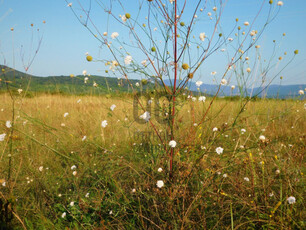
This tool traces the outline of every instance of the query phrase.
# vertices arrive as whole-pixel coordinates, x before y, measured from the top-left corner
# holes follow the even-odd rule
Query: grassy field
[[[168,140],[164,138],[169,131],[164,124],[157,123],[152,111],[152,120],[159,135],[155,134],[149,123],[142,124],[136,123],[133,114],[133,96],[119,97],[41,95],[30,98],[19,97],[15,102],[14,129],[6,127],[6,121],[12,121],[12,101],[8,94],[0,94],[0,134],[7,133],[5,139],[0,142],[1,217],[0,222],[4,228],[21,229],[301,229],[305,228],[304,178],[305,130],[305,101],[297,100],[261,100],[247,102],[238,100],[216,99],[202,124],[198,125],[202,112],[208,108],[211,98],[207,98],[205,102],[187,100],[182,97],[178,99],[178,113],[175,126],[177,147],[175,153],[173,178],[169,180],[169,170],[168,153],[158,139],[160,135],[168,149]],[[221,147],[225,150],[220,155],[216,153],[216,147]],[[164,181],[164,186],[160,188],[156,185],[159,180]],[[107,125],[104,129],[100,123],[107,119]],[[112,112],[110,108],[113,104],[117,106]]]

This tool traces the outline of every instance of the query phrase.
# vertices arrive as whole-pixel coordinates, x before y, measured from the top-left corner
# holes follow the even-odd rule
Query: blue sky
[[[70,74],[81,75],[83,70],[87,70],[88,74],[104,75],[105,65],[100,62],[87,62],[84,53],[88,52],[96,59],[111,59],[109,54],[104,48],[100,49],[100,44],[75,17],[65,0],[30,0],[26,1],[14,0],[0,0],[0,64],[6,64],[19,70],[24,70],[20,53],[24,52],[24,62],[28,62],[34,54],[40,36],[43,36],[41,47],[29,71],[30,74],[41,76],[70,75]],[[292,56],[294,50],[298,49],[299,53],[291,64],[282,72],[283,80],[282,84],[306,84],[306,32],[303,25],[306,20],[306,0],[285,0],[277,17],[266,29],[259,41],[262,58],[268,60],[272,52],[274,38],[277,43],[277,53],[273,61],[277,63],[279,55],[284,58],[271,73],[270,79]],[[263,0],[228,0],[221,18],[222,33],[228,34],[235,24],[235,18],[239,18],[239,24],[243,28],[243,21],[252,22]],[[107,15],[102,8],[97,6],[96,1],[93,0],[91,16],[102,33],[107,30],[109,34],[118,31],[121,43],[129,38],[127,31],[114,20],[107,21]],[[212,83],[213,78],[209,74],[215,70],[221,77],[226,61],[225,54],[218,51],[216,55],[212,55],[198,73],[198,78],[208,84]],[[197,11],[200,20],[196,25],[193,33],[197,39],[200,32],[205,32],[208,36],[212,31],[213,20],[208,19],[207,12],[213,12],[214,1],[209,0],[207,7],[203,12]],[[254,24],[254,29],[262,28],[269,8],[265,7]],[[138,0],[128,1],[125,11],[131,13],[132,17],[137,14]],[[194,6],[194,0],[187,0],[187,5],[183,18],[187,24]],[[139,62],[145,57],[138,51],[131,50],[133,58]],[[73,7],[78,15],[83,14],[76,0],[71,0]],[[124,11],[115,4],[113,9],[114,15],[124,14]],[[146,11],[145,6],[138,19],[139,23],[145,22]],[[250,58],[255,55],[256,51],[253,47],[249,54]],[[84,6],[88,7],[88,1],[83,0]],[[279,76],[273,83],[279,84]],[[231,46],[221,47],[229,50]],[[9,31],[14,26],[14,32]],[[134,78],[139,78],[135,75],[130,75]],[[282,55],[286,50],[287,56]],[[281,35],[286,32],[285,38]],[[161,38],[156,35],[156,39]],[[32,22],[34,26],[30,27]],[[233,33],[231,37],[235,38]],[[42,24],[45,19],[46,23]]]

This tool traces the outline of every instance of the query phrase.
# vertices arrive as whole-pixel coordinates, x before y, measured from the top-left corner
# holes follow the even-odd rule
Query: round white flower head
[[[21,89],[19,89],[17,90],[20,95],[23,91],[22,89]]]
[[[101,125],[104,129],[108,124],[107,120],[103,120],[101,124]]]
[[[77,171],[73,171],[73,176],[76,176],[77,175]]]
[[[287,200],[289,204],[294,204],[296,202],[296,198],[292,196],[291,196],[287,198]]]
[[[135,193],[136,191],[136,189],[134,187],[132,190],[132,193]]]
[[[251,68],[248,67],[246,70],[249,74],[251,72]]]
[[[217,126],[216,128],[215,126],[213,129],[213,132],[217,132],[218,130]]]
[[[132,56],[129,55],[125,57],[124,61],[126,65],[130,65],[132,61]]]
[[[249,25],[249,22],[245,21],[247,22],[244,22],[244,25],[247,26]]]
[[[304,91],[303,90],[299,90],[298,94],[299,92],[299,95],[304,95]]]
[[[227,80],[226,79],[222,79],[221,81],[221,85],[226,85],[227,84]]]
[[[63,116],[66,117],[70,114],[67,112],[66,113],[65,112]]]
[[[162,188],[164,186],[164,182],[162,180],[158,180],[156,184],[158,188]]]
[[[4,133],[2,134],[0,134],[0,141],[4,141],[4,140],[6,136],[6,134]]]
[[[66,216],[66,212],[63,212],[61,216],[63,218],[67,217]]]
[[[113,110],[117,107],[116,106],[114,103],[112,106],[111,104],[110,110],[113,111],[115,111]]]
[[[213,6],[213,11],[216,11],[217,9],[216,5],[214,8]]]
[[[85,197],[88,198],[89,197],[89,193],[86,193]]]
[[[200,101],[205,102],[206,98],[205,96],[201,96],[197,99]]]
[[[221,147],[217,147],[215,150],[218,155],[222,154],[224,149]]]
[[[215,71],[211,72],[211,75],[216,75],[216,73],[218,72]]]
[[[40,166],[39,169],[40,172],[44,171],[43,170],[43,166]]]
[[[161,172],[164,170],[162,168],[157,168],[159,169],[156,171]]]
[[[139,87],[140,86],[139,82],[136,82],[135,85],[137,87]]]
[[[282,1],[278,1],[277,5],[279,6],[283,6],[284,3]]]
[[[260,135],[259,138],[261,141],[265,141],[265,139],[266,139],[264,135]]]
[[[244,177],[244,180],[248,182],[250,181],[248,177]]]
[[[241,133],[245,133],[246,131],[246,129],[241,129]]]
[[[226,178],[229,176],[225,173],[224,175],[223,173],[223,177]]]
[[[141,60],[141,64],[146,67],[147,63],[147,60],[143,60],[142,62]]]
[[[201,41],[204,41],[206,36],[205,37],[205,33],[200,33],[199,37]]]
[[[71,202],[70,203],[71,208],[73,205],[74,207],[74,202],[73,201]]]
[[[147,123],[149,121],[151,117],[150,118],[150,113],[148,111],[144,112],[141,116],[140,114],[140,118],[146,121]]]
[[[197,87],[199,87],[204,83],[202,81],[198,81],[195,83]]]
[[[11,128],[12,126],[11,121],[7,120],[9,121],[6,121],[6,126],[7,128]]]
[[[71,170],[75,170],[77,168],[76,165],[72,165],[74,166],[71,166]]]
[[[232,85],[231,88],[233,91],[235,89],[235,85]]]
[[[121,17],[122,21],[125,22],[127,21],[127,19],[125,15],[124,15],[122,16]]]
[[[112,40],[113,39],[116,39],[119,35],[119,33],[117,32],[113,32],[111,35]]]
[[[88,136],[83,136],[82,141],[85,141],[87,137]]]
[[[85,77],[87,75],[87,71],[86,70],[82,70],[84,71],[82,72]]]
[[[109,33],[105,32],[104,31],[103,36],[107,36],[108,34]]]
[[[177,144],[175,140],[171,140],[169,143],[169,146],[173,148],[175,148]]]

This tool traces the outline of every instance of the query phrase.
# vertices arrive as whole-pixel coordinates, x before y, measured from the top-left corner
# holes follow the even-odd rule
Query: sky
[[[80,22],[84,22],[86,18],[84,13],[78,3],[79,1],[87,9],[91,6],[90,16],[101,34],[106,30],[109,34],[108,38],[117,48],[125,43],[129,43],[130,35],[121,23],[120,14],[130,13],[133,19],[138,14],[139,0],[122,1],[125,8],[121,8],[117,1],[113,1],[112,13],[117,16],[118,21],[109,16],[99,2],[104,3],[110,1],[71,0],[72,7],[68,7],[66,0],[0,0],[0,63],[24,72],[24,66],[28,66],[35,54],[36,49],[40,43],[38,52],[29,68],[28,73],[36,76],[81,75],[84,70],[93,75],[105,75],[106,66],[101,60],[112,60],[111,54]],[[247,55],[252,59],[259,52],[262,58],[261,63],[250,67],[258,69],[264,69],[273,54],[273,40],[276,40],[275,53],[271,61],[273,68],[270,72],[270,79],[275,78],[274,84],[280,84],[279,76],[283,76],[282,84],[306,84],[306,31],[303,25],[306,21],[306,0],[283,0],[283,4],[277,16],[267,27],[256,44],[260,45],[260,51],[252,47]],[[227,0],[223,10],[218,31],[225,35],[229,34],[235,25],[235,18],[239,18],[238,26],[247,32],[250,27],[246,28],[243,24],[246,20],[251,23],[255,18],[263,0]],[[208,84],[213,83],[214,79],[221,78],[228,61],[227,54],[231,55],[235,42],[221,47],[207,59],[199,71],[197,78]],[[208,37],[212,34],[214,26],[214,14],[213,7],[217,1],[210,0],[204,9],[204,0],[202,5],[203,11],[197,10],[198,20],[192,32],[195,37],[195,42],[190,46],[200,43],[199,34],[204,31]],[[256,30],[262,28],[266,20],[269,11],[268,0],[252,27]],[[181,20],[188,24],[195,6],[195,0],[188,0]],[[129,44],[127,50],[133,57],[133,61],[139,62],[147,57]],[[148,14],[148,4],[146,0],[137,20],[140,25],[147,22],[145,18]],[[293,51],[299,49],[299,54],[295,56],[293,61],[279,74],[279,72],[294,55]],[[87,62],[84,54],[88,52],[94,58],[94,62]],[[156,44],[162,38],[158,28],[154,37]],[[144,37],[140,31],[141,39],[147,46],[151,46],[150,40]],[[113,32],[119,32],[118,40],[112,40],[109,35]],[[188,61],[192,61],[198,52],[192,51]],[[123,60],[124,55],[120,49],[118,57]],[[274,13],[279,8],[274,0]],[[140,78],[142,77],[131,73],[131,78]],[[235,32],[229,35],[236,42]],[[211,76],[211,71],[217,71],[217,76]],[[212,13],[213,20],[209,19],[208,12]],[[76,12],[77,18],[73,13],[71,8]],[[157,23],[153,23],[153,27],[158,27]],[[227,52],[219,52],[223,48]],[[208,39],[202,44],[207,45]],[[277,60],[282,55],[282,61]],[[180,4],[185,1],[177,0]],[[218,4],[217,12],[221,8]],[[234,77],[231,82],[236,83]],[[14,28],[13,33],[10,28]]]

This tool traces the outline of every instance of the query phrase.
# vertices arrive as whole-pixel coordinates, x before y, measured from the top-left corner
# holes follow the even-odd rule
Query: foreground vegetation
[[[147,131],[151,130],[148,124],[138,124],[133,117],[133,98],[81,96],[42,95],[31,98],[21,98],[16,101],[14,132],[10,138],[6,121],[11,119],[12,105],[8,94],[2,94],[0,100],[0,134],[7,133],[6,138],[0,143],[1,221],[3,228],[26,229],[108,229],[301,229],[305,227],[304,190],[305,116],[305,106],[303,101],[292,101],[266,100],[252,101],[242,108],[243,101],[231,101],[219,98],[213,105],[204,123],[194,132],[195,122],[200,111],[208,106],[211,99],[206,99],[205,103],[179,98],[183,103],[179,110],[176,127],[178,148],[174,158],[176,162],[172,180],[168,176],[169,159],[159,142],[157,136]],[[225,150],[220,155],[216,153],[216,147],[221,147]],[[162,125],[157,125],[160,133],[167,132]],[[101,125],[102,120],[107,120],[108,124],[104,129]],[[157,187],[158,180],[164,181],[164,186]],[[114,104],[116,109],[109,109]]]

